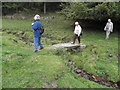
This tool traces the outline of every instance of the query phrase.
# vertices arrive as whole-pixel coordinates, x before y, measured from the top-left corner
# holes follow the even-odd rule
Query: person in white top
[[[104,29],[105,32],[106,30],[106,38],[104,39],[108,40],[109,38],[110,32],[113,32],[113,22],[112,24],[111,19],[108,19],[108,21]]]
[[[82,29],[78,22],[75,22],[75,23],[74,36],[72,44],[75,44],[76,38],[77,36],[79,44],[80,44],[80,36]]]

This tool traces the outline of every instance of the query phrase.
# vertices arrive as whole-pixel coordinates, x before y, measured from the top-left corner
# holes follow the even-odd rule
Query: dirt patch
[[[27,88],[35,88],[32,86],[27,86]]]
[[[46,34],[42,35],[43,38],[45,38],[53,40],[57,40],[65,42],[69,42],[70,39],[66,38],[63,38],[59,39],[50,35]]]
[[[29,43],[33,43],[33,41],[28,38],[24,36],[25,32],[26,31],[26,32],[30,32],[31,31],[27,30],[21,32],[22,33],[12,32],[8,29],[2,29],[2,31],[7,33],[8,34],[12,34],[19,38],[19,40],[23,40],[22,41],[27,43],[25,44]],[[12,40],[16,43],[17,43],[19,42],[15,39]]]
[[[19,40],[23,40],[21,41],[26,42],[26,44],[30,43],[34,43],[32,42],[34,41],[24,36],[25,32],[32,32],[28,30],[23,31],[20,33],[15,32],[11,32],[10,29],[2,29],[2,31],[7,33],[8,34],[12,34],[19,38]],[[52,40],[50,41],[54,40],[58,40],[64,42],[69,42],[69,39],[63,38],[59,39],[51,36],[47,34],[42,35],[43,38],[46,38]],[[16,40],[12,40],[15,41],[17,44],[17,41]]]
[[[43,88],[58,88],[58,85],[57,85],[55,80],[51,81],[51,83],[45,83],[43,84]]]
[[[64,74],[64,71],[63,71],[59,73],[48,83],[43,83],[43,88],[59,88],[59,87],[56,82],[57,80],[61,78]]]

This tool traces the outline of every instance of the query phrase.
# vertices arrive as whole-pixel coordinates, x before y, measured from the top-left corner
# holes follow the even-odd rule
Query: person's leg
[[[108,31],[106,31],[106,41],[108,38]]]
[[[108,33],[108,38],[109,40],[110,31]]]
[[[78,36],[78,41],[80,45],[80,36]]]
[[[41,36],[38,41],[39,45],[40,45],[40,49],[43,49],[44,48],[41,42]]]
[[[106,31],[106,40],[110,39],[109,38],[110,31]]]
[[[76,39],[76,34],[74,34],[73,39],[73,45],[75,43]]]
[[[36,37],[34,37],[34,50],[35,52],[38,51],[38,38]]]

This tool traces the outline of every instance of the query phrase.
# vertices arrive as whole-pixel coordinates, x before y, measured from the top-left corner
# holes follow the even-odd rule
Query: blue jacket
[[[33,26],[32,24],[32,28],[34,31],[34,37],[41,37],[40,32],[40,28],[42,25],[40,21],[39,20],[35,20]]]

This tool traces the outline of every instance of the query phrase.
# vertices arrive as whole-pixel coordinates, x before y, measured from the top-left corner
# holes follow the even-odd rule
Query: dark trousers
[[[74,44],[76,40],[77,37],[78,39],[79,44],[80,42],[80,36],[79,36],[76,34],[74,34],[73,41]]]

